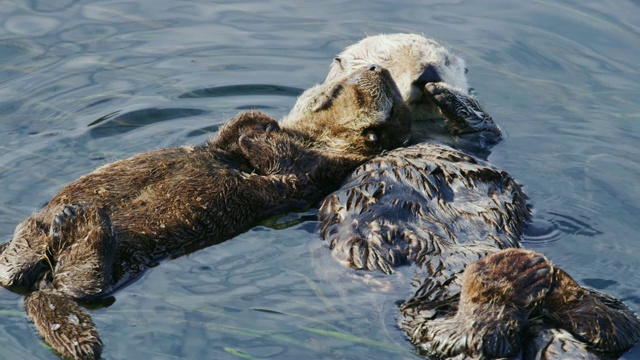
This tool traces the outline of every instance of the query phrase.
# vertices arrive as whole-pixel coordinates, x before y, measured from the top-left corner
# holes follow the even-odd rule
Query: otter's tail
[[[97,330],[91,319],[72,298],[55,289],[42,289],[31,293],[25,297],[25,307],[28,315],[45,341],[52,346],[54,350],[66,357],[74,359],[97,359],[101,357],[102,343]]]

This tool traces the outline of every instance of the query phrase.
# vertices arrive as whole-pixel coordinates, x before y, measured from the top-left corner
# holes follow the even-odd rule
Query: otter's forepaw
[[[221,127],[217,134],[212,137],[208,143],[211,146],[223,150],[234,152],[237,150],[237,143],[240,137],[244,135],[252,136],[257,133],[276,131],[280,129],[276,120],[261,112],[257,111],[248,111],[240,114],[230,120]]]
[[[477,145],[488,147],[494,145],[502,139],[502,133],[492,119],[481,107],[477,100],[469,94],[451,87],[445,83],[439,82],[437,83],[426,83],[425,88],[426,96],[437,106],[445,119],[447,128],[451,135],[463,138],[469,138],[469,142],[480,142]]]
[[[53,216],[50,229],[50,235],[55,243],[59,243],[64,242],[69,232],[73,230],[76,223],[75,219],[81,214],[82,208],[77,205],[63,205],[61,209],[56,213]]]
[[[240,148],[245,157],[253,167],[256,173],[261,175],[282,174],[287,174],[291,173],[298,174],[309,172],[314,166],[318,162],[319,156],[305,147],[300,141],[287,133],[276,131],[269,132],[259,132],[242,135],[239,140]]]
[[[502,303],[508,306],[513,306],[520,311],[531,312],[539,303],[543,301],[552,286],[554,269],[551,263],[541,254],[526,250],[518,249],[506,249],[489,255],[467,266],[463,274],[461,297],[461,303],[472,303],[479,307],[486,303],[498,304]]]
[[[241,135],[238,141],[239,147],[243,155],[248,161],[253,168],[255,172],[261,175],[269,175],[281,171],[281,168],[285,159],[285,158],[278,155],[280,145],[272,140],[267,134],[262,133],[252,133]],[[292,164],[285,164],[290,166]]]

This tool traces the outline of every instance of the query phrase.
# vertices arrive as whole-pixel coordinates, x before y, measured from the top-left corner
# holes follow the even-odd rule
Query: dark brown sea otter
[[[259,218],[316,202],[338,186],[341,180],[360,163],[384,150],[396,147],[407,141],[410,129],[410,114],[388,72],[374,64],[349,75],[334,84],[316,110],[306,118],[303,125],[282,127],[273,119],[259,112],[244,113],[231,120],[206,145],[177,147],[146,152],[99,168],[63,188],[44,208],[18,225],[12,240],[1,247],[0,262],[0,285],[26,288],[25,306],[28,314],[45,340],[61,355],[79,359],[94,359],[100,356],[102,345],[97,329],[76,301],[105,297],[160,260],[224,240],[245,230]],[[319,131],[333,123],[334,132]]]
[[[318,88],[329,88],[335,80],[374,60],[389,69],[414,116],[414,145],[391,151],[358,167],[338,190],[325,199],[320,210],[321,231],[336,260],[357,270],[378,270],[390,274],[399,266],[415,263],[419,269],[416,279],[418,288],[414,296],[401,305],[400,325],[415,345],[428,357],[464,359],[469,358],[560,359],[572,358],[605,359],[617,356],[631,347],[640,337],[640,322],[634,313],[619,301],[599,292],[581,287],[560,269],[556,268],[542,255],[518,249],[524,228],[531,218],[526,195],[509,174],[470,154],[433,140],[437,139],[466,150],[487,150],[501,139],[500,131],[467,90],[464,62],[436,42],[418,35],[396,34],[369,37],[350,47],[336,57],[326,81]],[[302,95],[285,123],[295,125],[321,97],[315,88]]]

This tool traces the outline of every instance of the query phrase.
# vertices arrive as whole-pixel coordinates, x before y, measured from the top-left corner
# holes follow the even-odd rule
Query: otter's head
[[[410,107],[416,126],[415,130],[420,131],[420,126],[429,126],[425,122],[442,122],[442,117],[437,108],[429,99],[425,91],[425,84],[435,82],[443,82],[463,93],[469,93],[464,60],[434,40],[415,34],[391,34],[368,37],[355,44],[348,47],[334,59],[325,83],[333,83],[357,69],[370,64],[377,64],[389,70],[404,100]]]
[[[325,148],[336,151],[368,156],[374,156],[385,150],[394,148],[407,143],[410,137],[411,115],[389,71],[377,65],[368,64],[353,71],[334,82],[325,82],[306,91],[300,97],[297,104],[288,116],[281,121],[282,126],[297,132],[314,143],[314,147]]]

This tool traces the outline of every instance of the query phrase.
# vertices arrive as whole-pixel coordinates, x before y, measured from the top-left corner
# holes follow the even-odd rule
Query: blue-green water
[[[244,109],[259,108],[278,118],[287,113],[299,92],[324,79],[332,56],[369,33],[418,32],[439,40],[467,59],[470,80],[486,109],[509,135],[506,140],[495,148],[489,159],[523,183],[535,206],[536,228],[526,239],[525,246],[542,252],[583,283],[608,291],[640,312],[640,152],[640,4],[636,1],[440,1],[322,1],[140,1],[0,1],[0,241],[9,240],[16,224],[41,206],[66,183],[106,162],[160,147],[203,142],[222,122]],[[230,359],[243,358],[300,359],[362,359],[417,358],[394,323],[394,303],[408,294],[373,291],[359,279],[332,281],[332,261],[326,261],[312,221],[282,230],[258,227],[228,242],[159,265],[135,283],[118,292],[113,306],[90,311],[105,341],[105,359]],[[42,343],[23,311],[21,297],[0,288],[0,359],[56,358]],[[640,347],[625,356],[629,359],[640,357]]]

